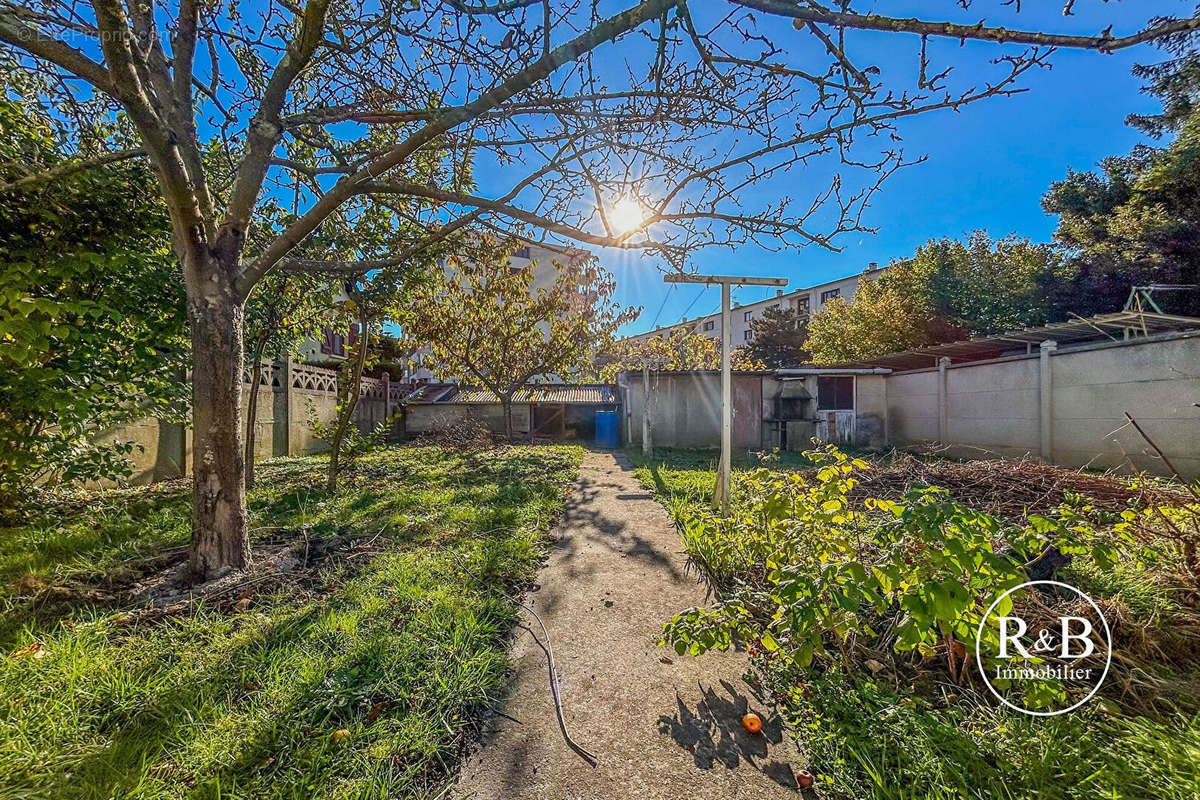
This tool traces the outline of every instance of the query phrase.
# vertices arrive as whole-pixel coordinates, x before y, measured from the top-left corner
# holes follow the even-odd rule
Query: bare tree
[[[893,18],[811,0],[644,0],[607,15],[597,2],[534,0],[378,0],[370,5],[343,0],[267,0],[253,7],[193,0],[0,0],[0,34],[23,66],[54,74],[42,101],[77,134],[77,159],[14,179],[2,190],[25,191],[72,171],[122,158],[149,158],[167,203],[187,294],[193,348],[194,508],[191,566],[200,577],[245,564],[249,556],[240,425],[243,302],[272,269],[361,274],[405,263],[471,224],[511,234],[643,251],[681,269],[695,247],[753,241],[768,247],[831,246],[838,232],[865,230],[862,210],[883,179],[904,164],[896,127],[903,118],[1021,91],[1020,78],[1063,46],[1105,51],[1192,33],[1200,19],[1153,19],[1133,34],[1082,36],[1010,29],[968,19],[970,3],[943,1],[948,21]],[[366,208],[387,208],[400,235],[385,253],[323,249],[330,228],[349,231]],[[978,55],[954,46],[967,39],[996,43],[990,81],[960,81],[954,65]],[[872,57],[887,34],[912,51],[913,69],[883,73]],[[287,194],[298,210],[285,224],[263,222],[260,209]],[[755,207],[748,200],[772,185],[777,199]],[[1011,0],[990,0],[996,13],[1016,14]],[[133,129],[123,136],[118,111]]]

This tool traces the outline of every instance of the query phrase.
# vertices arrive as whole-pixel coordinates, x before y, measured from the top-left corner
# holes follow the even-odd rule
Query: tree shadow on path
[[[750,709],[748,698],[722,679],[723,694],[701,684],[702,698],[692,710],[677,693],[677,710],[674,716],[663,715],[659,719],[659,729],[662,734],[671,736],[679,745],[692,754],[695,765],[706,771],[719,765],[729,769],[736,769],[743,760],[781,785],[790,788],[797,787],[790,765],[785,761],[769,758],[769,747],[783,744],[782,727],[777,720],[766,721],[761,734],[751,734],[743,727],[741,719]]]

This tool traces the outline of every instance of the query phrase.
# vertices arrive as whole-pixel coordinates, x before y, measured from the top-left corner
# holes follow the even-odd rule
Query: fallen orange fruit
[[[745,729],[752,734],[756,734],[761,732],[763,725],[761,718],[753,712],[749,712],[743,716],[742,723]]]

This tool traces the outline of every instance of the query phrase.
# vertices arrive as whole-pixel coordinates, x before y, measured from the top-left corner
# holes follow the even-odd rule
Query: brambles
[[[1177,505],[1190,499],[1186,493],[1157,483],[1130,482],[1098,473],[1073,470],[1029,460],[999,459],[956,461],[939,458],[921,458],[895,450],[873,466],[870,471],[857,475],[858,483],[850,495],[855,501],[870,497],[900,501],[913,485],[936,486],[945,489],[961,504],[1002,518],[1017,520],[1029,514],[1052,511],[1073,498],[1085,497],[1089,505],[1111,512],[1121,512],[1133,502],[1145,504]]]

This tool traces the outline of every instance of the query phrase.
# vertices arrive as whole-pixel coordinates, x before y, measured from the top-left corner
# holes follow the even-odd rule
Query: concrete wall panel
[[[1056,350],[1049,355],[1050,387],[1049,453],[1042,453],[1040,357],[955,365],[947,369],[946,425],[949,454],[965,456],[995,453],[1010,455],[1029,453],[1069,467],[1130,467],[1166,474],[1170,471],[1135,431],[1125,425],[1124,412],[1130,412],[1186,478],[1200,477],[1200,332]],[[929,370],[887,376],[889,439],[899,447],[938,439],[938,372]]]
[[[314,366],[293,364],[287,367],[278,364],[259,386],[256,414],[255,459],[263,459],[281,455],[302,455],[327,450],[327,444],[314,436],[310,421],[315,418],[330,426],[336,419],[336,371]],[[131,455],[132,483],[142,484],[191,474],[191,432],[182,425],[162,423],[150,417],[108,430],[96,437],[97,441],[131,441],[141,446]],[[374,396],[361,397],[355,412],[355,422],[362,431],[372,430],[385,417],[385,404],[377,386],[373,387]],[[245,426],[251,389],[248,373],[244,385],[241,421]]]
[[[889,442],[903,445],[932,440],[938,438],[937,392],[938,374],[935,370],[886,376],[887,425]]]

